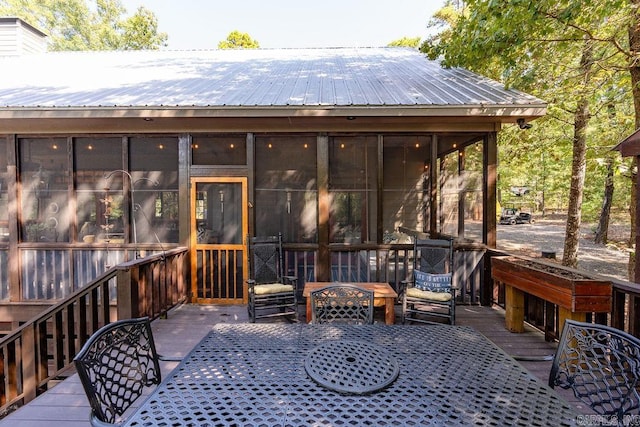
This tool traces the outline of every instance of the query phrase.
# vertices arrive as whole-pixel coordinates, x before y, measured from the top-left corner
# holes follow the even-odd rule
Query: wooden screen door
[[[247,178],[241,177],[230,177],[226,178],[191,178],[191,232],[192,300],[197,303],[234,304],[246,303],[247,254],[246,239],[248,231],[248,211]]]

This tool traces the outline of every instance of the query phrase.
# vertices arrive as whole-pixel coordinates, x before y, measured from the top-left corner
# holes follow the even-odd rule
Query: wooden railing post
[[[638,313],[640,313],[640,298],[636,295],[630,295],[629,298],[628,316],[629,320],[628,328],[628,332],[633,335],[636,336],[640,335],[640,319],[638,319]]]
[[[22,335],[20,356],[21,360],[23,380],[23,398],[25,402],[32,400],[37,396],[36,356],[35,333],[33,324],[26,328],[25,328]]]
[[[117,320],[126,319],[139,317],[138,294],[137,296],[138,287],[133,285],[132,280],[132,269],[130,268],[119,270],[116,275],[117,291]]]
[[[505,319],[506,327],[509,331],[519,333],[524,332],[524,309],[525,311],[524,303],[524,292],[505,283],[505,303],[506,307],[505,314]]]
[[[611,326],[612,326],[618,329],[624,330],[625,328],[626,298],[626,294],[623,292],[617,291],[614,287],[613,291],[612,305],[611,322]]]

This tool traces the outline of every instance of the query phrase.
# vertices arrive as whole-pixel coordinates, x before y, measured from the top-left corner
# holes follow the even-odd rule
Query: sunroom
[[[476,276],[483,247],[496,247],[496,136],[504,124],[526,123],[545,114],[545,102],[461,69],[446,69],[414,50],[401,48],[272,49],[268,50],[45,53],[2,58],[3,78],[0,84],[0,217],[3,232],[0,244],[0,304],[5,319],[22,322],[52,303],[67,296],[118,263],[183,247],[191,252],[191,302],[246,303],[246,237],[282,234],[287,252],[287,269],[302,280],[385,281],[393,285],[404,278],[403,251],[409,250],[412,235],[452,235],[468,277]],[[470,290],[465,295],[476,303],[480,297]]]

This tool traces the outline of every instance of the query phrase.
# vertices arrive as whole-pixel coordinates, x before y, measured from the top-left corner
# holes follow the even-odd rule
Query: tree
[[[260,47],[258,41],[253,39],[248,33],[242,33],[237,30],[233,30],[235,31],[230,32],[226,39],[218,43],[218,49],[256,49]]]
[[[631,85],[633,96],[633,101],[635,116],[635,129],[640,129],[640,0],[630,0],[629,16],[630,18],[627,25],[629,49],[627,53],[628,67],[631,78]],[[632,185],[630,208],[631,223],[630,244],[632,245],[636,242],[637,236],[637,220],[636,203],[638,195],[636,185]],[[638,250],[637,245],[634,250],[630,255],[630,266],[629,264],[630,277],[636,282],[640,282],[640,270],[636,261],[636,251]],[[634,183],[637,183],[637,158],[634,157],[631,169],[631,178]]]
[[[420,44],[421,38],[419,37],[415,37],[411,38],[407,37],[403,37],[403,38],[396,40],[393,41],[388,44],[389,47],[403,47],[418,48]]]
[[[165,46],[168,38],[167,34],[162,32],[158,32],[158,21],[153,12],[143,7],[139,7],[134,15],[125,20],[122,25],[122,40],[125,42],[122,48],[130,50],[157,49]]]
[[[614,191],[614,184],[613,180],[614,174],[614,161],[611,155],[606,160],[607,174],[605,186],[604,196],[600,218],[594,237],[594,242],[604,244],[608,243],[608,229],[611,209]]]
[[[631,10],[627,0],[586,0],[492,1],[470,0],[464,9],[451,13],[452,2],[446,3],[446,12],[436,16],[440,24],[446,23],[450,28],[425,41],[421,49],[433,57],[442,56],[446,66],[463,66],[503,81],[508,85],[526,91],[549,101],[549,116],[543,120],[544,126],[555,129],[559,137],[555,143],[570,143],[572,147],[572,168],[568,216],[563,264],[576,266],[584,187],[588,141],[593,145],[595,141],[589,131],[593,126],[592,120],[601,120],[601,112],[611,101],[608,96],[623,78],[620,73],[627,59],[623,48]],[[535,132],[549,132],[544,129]]]
[[[573,143],[572,169],[569,199],[562,264],[571,267],[577,267],[577,262],[581,220],[581,211],[586,170],[586,151],[587,147],[586,134],[590,118],[589,100],[586,94],[582,93],[577,100],[573,123],[574,136]],[[593,45],[589,40],[585,40],[578,69],[584,88],[591,88],[591,75],[593,67]]]
[[[49,35],[49,49],[54,51],[69,50],[123,50],[158,49],[166,44],[168,34],[158,32],[157,20],[154,14],[142,6],[130,17],[122,17],[127,12],[119,0],[51,0],[0,0],[0,14],[18,17]]]

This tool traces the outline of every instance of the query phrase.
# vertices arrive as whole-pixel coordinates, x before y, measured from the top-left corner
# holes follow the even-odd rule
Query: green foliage
[[[432,28],[437,30],[437,32],[425,39],[419,49],[431,59],[437,59],[443,56],[447,43],[453,36],[452,32],[455,30],[459,19],[463,18],[468,9],[459,9],[451,0],[448,0],[443,7],[435,13],[428,24],[428,28]]]
[[[236,30],[230,32],[226,39],[218,43],[218,49],[256,49],[260,47],[258,41],[253,39],[248,33],[243,33]]]
[[[168,36],[164,33],[158,32],[158,22],[153,12],[143,7],[139,7],[136,13],[124,21],[122,25],[123,32],[122,39],[126,42],[122,48],[131,50],[154,49],[165,46]]]
[[[131,17],[122,17],[127,12],[119,0],[0,0],[0,14],[6,16],[15,16],[20,18],[49,35],[49,49],[54,51],[69,50],[98,50],[157,49],[166,45],[167,37],[166,33],[159,33],[156,16],[150,11],[141,6]]]
[[[404,37],[400,39],[391,42],[386,46],[393,47],[403,47],[418,48],[421,39],[418,35],[418,37],[414,37],[412,38],[408,37]]]
[[[568,202],[574,132],[574,114],[581,100],[588,102],[589,119],[586,133],[587,149],[586,161],[587,168],[582,209],[585,219],[597,218],[602,201],[606,171],[604,158],[612,155],[611,148],[634,130],[634,114],[629,73],[628,27],[638,7],[628,0],[467,0],[463,8],[455,7],[457,2],[449,1],[429,24],[440,29],[438,34],[424,41],[419,49],[430,57],[440,59],[445,67],[460,66],[503,82],[506,86],[530,93],[548,102],[548,115],[533,122],[534,127],[526,132],[512,126],[503,130],[499,137],[499,194],[503,205],[514,201],[508,190],[512,186],[526,185],[534,189],[525,202],[552,209],[566,209]],[[629,182],[621,173],[615,176],[614,209],[627,209],[629,202]],[[623,160],[614,152],[617,168],[624,168],[628,162]],[[588,64],[580,63],[585,51],[590,51],[592,60]]]

